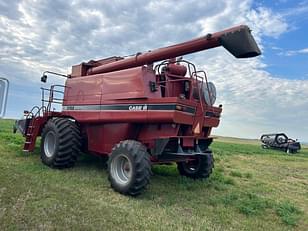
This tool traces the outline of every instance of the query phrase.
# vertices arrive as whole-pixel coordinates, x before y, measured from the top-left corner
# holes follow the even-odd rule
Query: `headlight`
[[[203,93],[206,104],[211,106],[214,105],[214,104],[216,100],[216,89],[215,85],[211,82],[207,82],[209,83],[204,82],[203,85]]]

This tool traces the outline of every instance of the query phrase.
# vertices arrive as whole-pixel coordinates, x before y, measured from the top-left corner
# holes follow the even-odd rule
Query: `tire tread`
[[[44,127],[42,132],[41,155],[41,159],[43,163],[53,168],[66,168],[74,166],[75,163],[80,152],[81,146],[81,137],[78,125],[69,119],[69,118],[55,117],[48,121]],[[44,153],[44,147],[43,143],[44,137],[50,129],[53,129],[56,133],[58,141],[57,151],[52,159],[53,160],[48,159]]]
[[[126,195],[136,196],[141,194],[149,183],[151,172],[151,167],[150,162],[149,155],[145,146],[139,142],[134,140],[125,140],[120,142],[113,147],[111,155],[108,161],[108,170],[109,174],[108,179],[110,183],[112,188],[116,191]],[[132,157],[134,162],[133,164],[135,167],[135,176],[132,183],[128,189],[124,189],[117,184],[114,179],[112,179],[110,172],[110,167],[113,156],[114,157],[121,152],[125,152],[129,153]]]

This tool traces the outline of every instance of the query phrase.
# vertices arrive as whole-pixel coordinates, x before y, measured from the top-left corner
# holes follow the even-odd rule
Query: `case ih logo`
[[[131,111],[143,111],[147,110],[148,106],[147,108],[147,105],[130,105],[128,109]]]

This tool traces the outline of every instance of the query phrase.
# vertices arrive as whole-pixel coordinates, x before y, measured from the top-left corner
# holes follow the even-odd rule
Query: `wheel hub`
[[[187,172],[193,173],[197,171],[199,169],[200,165],[200,161],[196,160],[191,160],[187,162],[186,162],[184,166],[184,168],[185,168]]]
[[[46,135],[44,141],[44,151],[47,157],[49,157],[49,158],[53,156],[55,152],[56,146],[56,137],[54,132],[53,131],[49,131]]]
[[[124,185],[128,184],[130,181],[132,177],[132,164],[128,157],[123,154],[120,154],[112,160],[111,167],[111,175],[119,184]]]

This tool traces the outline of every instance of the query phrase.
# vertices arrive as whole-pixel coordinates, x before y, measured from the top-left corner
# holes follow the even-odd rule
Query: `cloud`
[[[0,60],[4,62],[14,60],[26,68],[33,69],[38,73],[46,69],[53,69],[60,72],[67,72],[67,67],[84,60],[114,55],[124,55],[146,50],[184,40],[209,32],[213,32],[237,24],[248,22],[257,35],[261,30],[264,35],[276,37],[288,28],[286,24],[279,15],[275,14],[268,9],[264,8],[251,9],[251,1],[223,1],[219,4],[208,1],[198,1],[194,0],[184,1],[162,1],[156,0],[145,3],[139,0],[131,1],[115,1],[111,4],[107,1],[88,1],[86,5],[83,1],[24,1],[14,2],[14,7],[10,8],[14,17],[0,16],[0,44],[3,48],[0,52]]]
[[[212,58],[208,59],[205,67],[210,78],[216,83],[218,91],[218,102],[222,102],[223,108],[222,126],[217,129],[218,134],[228,134],[232,136],[237,136],[255,138],[265,132],[277,132],[281,131],[286,132],[295,137],[300,137],[307,140],[306,132],[308,128],[307,110],[308,106],[307,100],[308,80],[291,80],[275,78],[268,73],[257,68],[260,65],[259,60],[252,61],[248,60],[246,61],[232,60],[228,57],[230,61],[226,60],[227,54],[221,54],[218,58],[225,61],[218,63]],[[215,66],[211,65],[216,62]]]
[[[290,27],[284,16],[264,7],[253,8],[252,0],[214,1],[206,0],[202,1],[194,0],[181,1],[171,0],[157,0],[147,1],[137,0],[125,1],[115,0],[111,2],[106,0],[71,1],[49,0],[23,0],[19,1],[10,1],[11,5],[0,3],[0,75],[8,76],[15,85],[15,89],[22,84],[32,86],[24,90],[20,87],[17,95],[23,94],[27,95],[28,90],[37,91],[35,95],[39,98],[39,77],[44,70],[52,70],[68,74],[71,65],[77,64],[83,61],[116,55],[125,55],[148,50],[183,41],[227,28],[239,24],[248,24],[262,49],[264,40],[268,37],[276,39],[283,33],[287,33]],[[220,47],[219,48],[186,56],[200,66],[205,68],[210,79],[216,83],[218,90],[218,103],[224,104],[224,112],[221,125],[216,132],[225,135],[248,137],[257,137],[263,132],[283,130],[308,139],[307,135],[301,132],[308,124],[306,117],[307,112],[308,84],[306,80],[295,80],[279,79],[279,76],[273,76],[264,70],[266,66],[262,57],[245,60],[237,60]],[[10,98],[21,101],[11,109],[10,115],[14,114],[17,107],[22,107],[23,102],[13,92]]]
[[[307,55],[308,53],[308,48],[302,48],[304,49],[294,50],[282,51],[278,53],[279,55],[290,56],[305,54]]]
[[[284,18],[283,18],[281,14],[275,13],[271,10],[263,7],[259,7],[259,8],[248,11],[247,16],[247,20],[249,20],[254,26],[255,32],[267,36],[278,38],[279,36],[280,35],[288,30],[288,25]]]
[[[298,16],[304,14],[306,14],[308,11],[308,1],[306,0],[307,1],[303,1],[299,3],[298,3],[296,7],[289,8],[285,10],[284,11],[283,13],[282,11],[282,15],[283,17]]]
[[[14,19],[18,19],[20,15],[20,14],[17,8],[18,8],[18,6],[19,0],[12,0],[8,1],[1,1],[0,4],[0,9],[1,15],[3,15],[7,17],[7,18]]]

